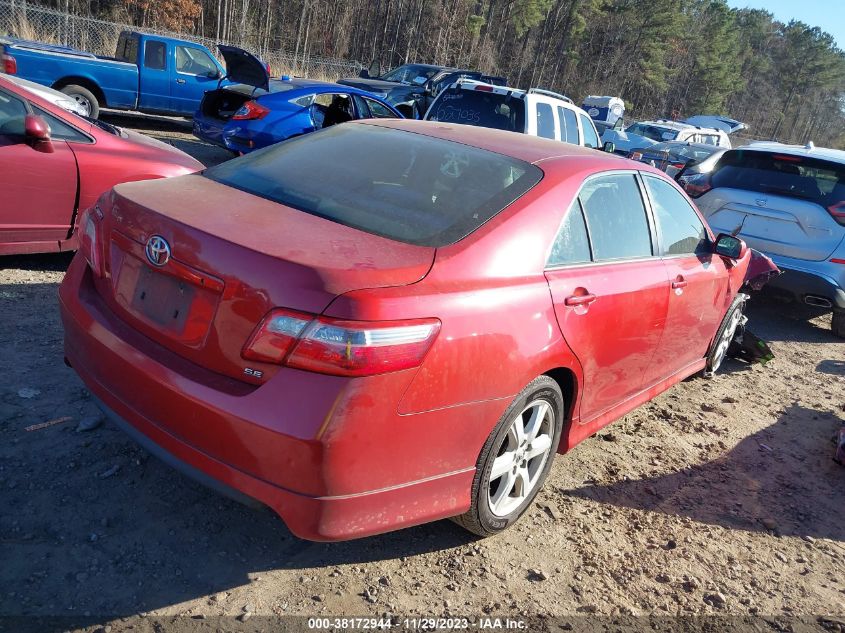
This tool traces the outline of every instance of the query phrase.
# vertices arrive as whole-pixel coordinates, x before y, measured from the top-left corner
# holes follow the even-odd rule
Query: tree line
[[[300,57],[317,56],[353,59],[367,64],[375,58],[386,68],[406,62],[425,62],[472,68],[507,77],[511,86],[543,87],[567,94],[577,101],[588,93],[622,96],[628,108],[628,118],[684,116],[700,113],[725,114],[748,123],[753,137],[840,147],[845,143],[845,54],[823,29],[796,21],[781,23],[765,10],[729,8],[725,0],[56,0],[41,3],[52,7],[143,26],[152,25],[238,43],[252,51],[286,50]]]

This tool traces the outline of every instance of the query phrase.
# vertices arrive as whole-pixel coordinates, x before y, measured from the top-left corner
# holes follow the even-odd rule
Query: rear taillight
[[[0,61],[2,61],[3,72],[7,74],[17,74],[17,65],[16,60],[13,56],[3,53],[0,57]]]
[[[679,183],[688,195],[692,198],[697,198],[712,189],[711,178],[710,173],[702,173],[698,174],[692,174],[680,176]]]
[[[474,89],[474,90],[478,91],[489,92],[493,92],[494,90],[495,89],[491,86],[487,85],[476,85]]]
[[[441,327],[438,319],[422,319],[402,321],[351,321],[315,316],[283,309],[276,309],[265,318],[245,346],[242,354],[245,359],[279,364],[319,373],[344,376],[366,376],[402,370],[419,366]]]
[[[103,257],[101,239],[103,214],[98,205],[87,210],[81,215],[78,226],[78,235],[79,247],[93,273],[97,276],[102,276],[103,270]]]
[[[270,111],[269,109],[259,104],[256,101],[252,100],[243,104],[235,113],[232,117],[233,120],[253,120],[260,119],[267,115]]]
[[[845,200],[843,200],[827,207],[828,211],[835,221],[839,224],[845,226]]]

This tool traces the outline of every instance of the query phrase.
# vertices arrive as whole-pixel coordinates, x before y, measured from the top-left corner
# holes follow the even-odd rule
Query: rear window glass
[[[678,131],[673,129],[639,123],[635,123],[626,128],[625,132],[645,137],[658,142],[675,139],[678,135]]]
[[[525,124],[525,107],[522,99],[510,97],[502,94],[455,88],[446,90],[437,100],[428,119],[436,121],[457,123],[516,132],[524,132]]]
[[[843,202],[845,198],[845,165],[838,164],[815,158],[782,154],[774,152],[734,150],[726,152],[722,157],[712,178],[713,187],[726,187],[808,200],[827,207]]]
[[[409,132],[370,125],[346,124],[329,128],[275,145],[206,170],[203,174],[212,180],[344,225],[410,244],[438,247],[458,241],[478,228],[534,186],[542,177],[542,171],[531,164],[485,150]]]

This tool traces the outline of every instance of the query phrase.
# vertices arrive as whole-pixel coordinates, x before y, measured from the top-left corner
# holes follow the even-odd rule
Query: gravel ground
[[[806,615],[811,630],[845,630],[845,530],[845,469],[832,461],[832,437],[845,419],[845,342],[829,333],[830,316],[816,317],[755,297],[750,304],[750,328],[771,343],[777,358],[765,367],[730,361],[716,379],[690,378],[590,439],[566,456],[558,456],[538,502],[511,531],[478,541],[448,521],[348,543],[318,544],[297,540],[273,514],[245,508],[195,484],[154,459],[117,430],[99,422],[96,407],[72,370],[64,366],[56,295],[68,256],[0,257],[0,551],[0,616],[67,616],[87,619],[85,630],[160,630],[191,626],[190,630],[246,630],[250,622],[260,630],[269,626],[263,616],[302,615],[553,616],[539,628],[566,628],[594,621],[609,628],[623,616],[765,616],[761,630],[798,630],[795,619]],[[228,156],[193,139],[182,121],[121,116],[110,120],[168,140],[210,164]],[[4,630],[24,630],[29,617]]]

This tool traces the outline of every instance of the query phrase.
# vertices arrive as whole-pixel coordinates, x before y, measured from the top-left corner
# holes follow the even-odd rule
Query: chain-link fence
[[[4,35],[73,47],[99,55],[109,56],[114,55],[119,34],[124,30],[141,30],[150,33],[193,41],[204,45],[216,54],[217,41],[190,34],[172,32],[147,26],[142,29],[130,25],[114,23],[44,8],[21,0],[0,0],[0,38]],[[334,80],[341,76],[356,75],[363,66],[359,62],[328,58],[296,56],[289,52],[278,50],[268,50],[261,53],[261,58],[269,64],[275,76],[286,74],[326,80]],[[220,43],[241,46],[240,42],[230,41]]]

